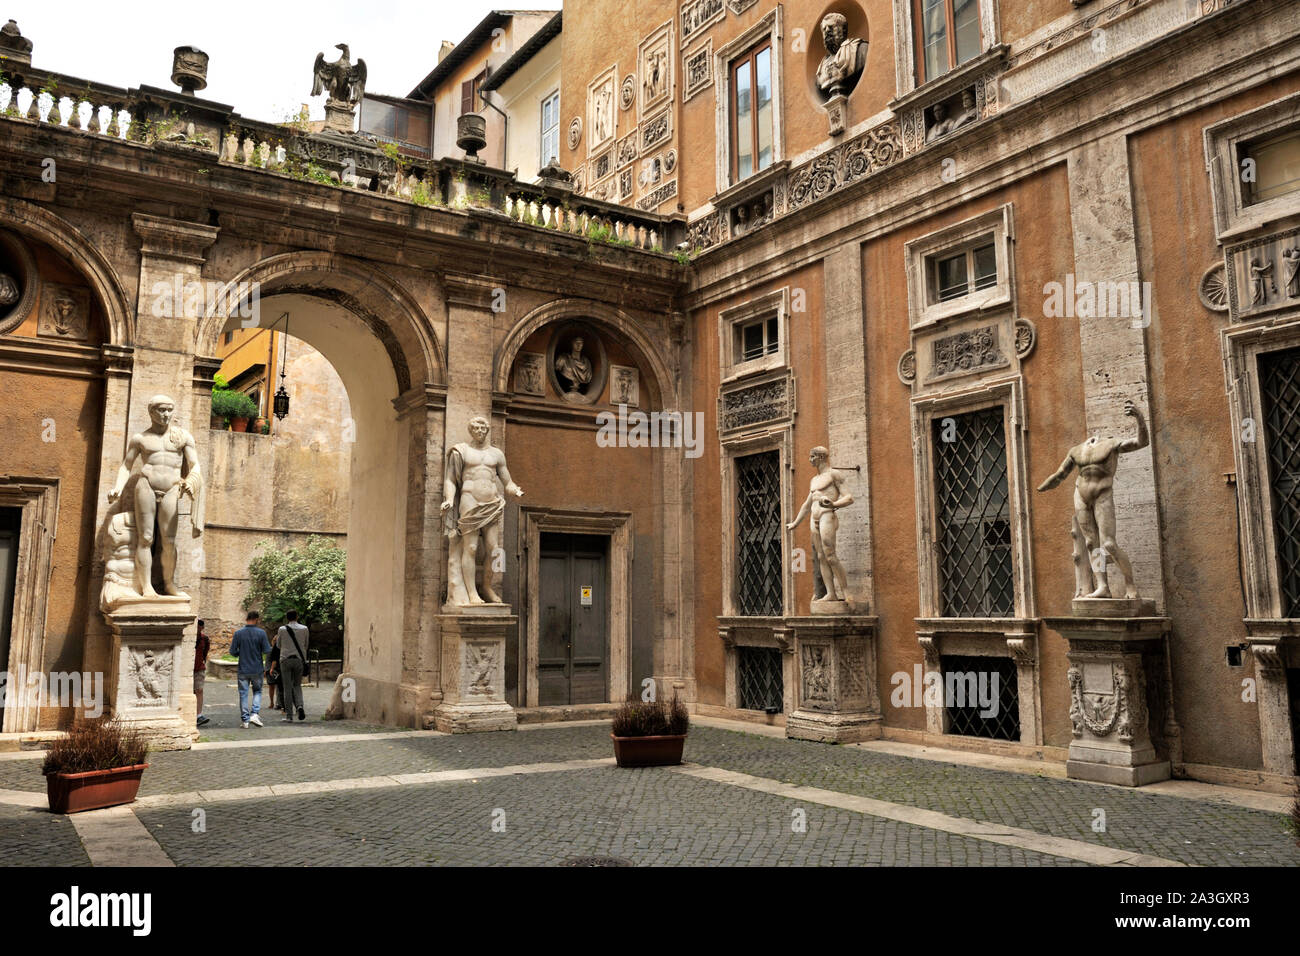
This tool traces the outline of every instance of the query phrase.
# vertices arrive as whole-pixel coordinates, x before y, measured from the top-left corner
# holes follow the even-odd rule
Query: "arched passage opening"
[[[212,579],[233,579],[230,586],[205,588],[206,599],[231,604],[231,588],[247,593],[247,561],[257,540],[301,544],[309,527],[343,515],[344,532],[329,536],[347,551],[342,679],[336,686],[332,714],[388,723],[418,725],[436,677],[423,596],[441,591],[441,570],[424,552],[438,543],[426,521],[425,486],[437,493],[437,475],[426,481],[428,435],[441,436],[440,407],[433,426],[427,394],[435,392],[443,369],[430,327],[417,306],[387,278],[337,258],[308,256],[267,260],[230,284],[258,290],[257,308],[240,310],[238,298],[228,296],[229,313],[209,316],[199,329],[198,355],[218,355],[227,336],[247,335],[249,328],[277,331],[291,409],[275,440],[255,433],[240,435],[209,431],[207,457],[213,470],[209,509],[218,516],[235,516],[246,501],[248,514],[224,522],[233,532],[207,545]],[[277,369],[265,378],[264,410],[280,382]],[[345,398],[321,384],[335,375]],[[196,395],[196,418],[204,396]]]

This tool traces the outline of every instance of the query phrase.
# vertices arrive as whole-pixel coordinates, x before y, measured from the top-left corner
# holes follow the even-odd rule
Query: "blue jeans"
[[[261,696],[263,677],[261,673],[250,675],[239,674],[237,678],[240,708],[242,722],[247,723],[251,715],[260,713]],[[249,708],[248,698],[250,683],[252,688],[252,699],[251,712]]]

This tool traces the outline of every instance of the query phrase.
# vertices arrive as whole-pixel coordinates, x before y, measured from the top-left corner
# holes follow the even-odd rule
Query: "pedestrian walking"
[[[194,668],[194,682],[193,687],[196,698],[196,726],[201,727],[211,721],[203,712],[206,671],[210,649],[210,640],[205,633],[205,625],[203,620],[197,620],[196,653]]]
[[[249,611],[246,620],[246,626],[235,631],[230,650],[231,655],[238,658],[237,679],[242,725],[245,730],[250,724],[260,727],[264,725],[260,717],[261,694],[263,679],[264,657],[270,650],[270,644],[265,631],[258,624],[260,615],[255,611]],[[251,708],[249,698],[251,690]]]
[[[309,628],[298,622],[297,610],[289,610],[286,614],[286,624],[279,629],[276,636],[276,644],[279,650],[279,667],[281,678],[281,696],[285,713],[284,721],[292,722],[295,710],[299,721],[306,720],[301,685],[307,658]]]

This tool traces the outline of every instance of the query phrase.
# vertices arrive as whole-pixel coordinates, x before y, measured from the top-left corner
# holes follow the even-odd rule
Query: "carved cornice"
[[[399,418],[403,418],[420,408],[426,411],[440,411],[445,409],[446,405],[447,390],[445,385],[427,383],[410,388],[391,400]]]
[[[503,288],[501,283],[484,277],[450,272],[445,272],[440,276],[448,305],[453,305],[490,312],[496,290]]]
[[[206,261],[205,252],[215,241],[220,231],[219,227],[210,226],[138,213],[134,213],[131,221],[136,232],[142,239],[141,251],[143,256],[201,265]]]

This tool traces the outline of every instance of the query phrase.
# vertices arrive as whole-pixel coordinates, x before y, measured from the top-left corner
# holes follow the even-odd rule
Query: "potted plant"
[[[51,812],[67,814],[134,802],[144,768],[147,744],[138,731],[125,727],[115,718],[101,717],[76,721],[70,730],[55,740],[45,757],[42,772],[46,776],[48,801]]]
[[[229,426],[225,415],[217,413],[217,394],[228,390],[228,380],[218,372],[213,378],[212,407],[210,422],[210,427],[214,429],[223,430]]]
[[[664,766],[680,764],[685,740],[689,727],[689,713],[675,695],[671,702],[629,700],[621,705],[613,717],[611,737],[613,741],[617,765],[624,767]]]
[[[213,393],[213,413],[229,419],[233,431],[246,433],[249,420],[257,415],[258,410],[257,406],[250,397],[240,392],[229,390]]]

